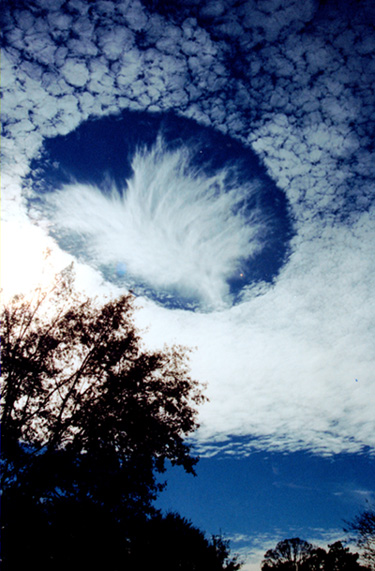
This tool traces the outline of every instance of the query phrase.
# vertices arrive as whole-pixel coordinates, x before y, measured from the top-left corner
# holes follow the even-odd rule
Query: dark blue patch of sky
[[[375,457],[367,454],[340,454],[323,457],[304,452],[286,453],[259,451],[245,457],[216,456],[201,459],[196,467],[197,477],[185,474],[181,468],[171,467],[160,477],[169,483],[156,502],[157,507],[165,511],[176,511],[191,519],[209,533],[235,533],[249,535],[267,533],[283,534],[287,537],[294,530],[303,535],[310,541],[312,533],[331,529],[342,530],[343,539],[345,523],[359,513],[366,505],[366,500],[372,502],[375,496]]]

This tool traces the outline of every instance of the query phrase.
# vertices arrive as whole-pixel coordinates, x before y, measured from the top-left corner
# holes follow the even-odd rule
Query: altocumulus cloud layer
[[[231,137],[258,154],[270,177],[287,198],[294,233],[290,243],[290,255],[271,284],[260,285],[237,305],[206,313],[171,310],[146,301],[139,321],[150,326],[148,342],[175,341],[199,347],[192,359],[193,372],[208,383],[209,402],[202,410],[198,441],[207,454],[219,447],[241,453],[249,446],[267,446],[273,449],[309,449],[322,453],[357,451],[374,445],[373,415],[374,397],[374,263],[375,231],[373,137],[374,128],[375,38],[373,1],[351,2],[282,0],[193,2],[82,2],[78,0],[40,0],[32,2],[3,2],[2,14],[4,37],[2,56],[3,118],[3,198],[6,223],[25,219],[25,199],[21,191],[33,160],[37,160],[47,139],[68,136],[86,120],[125,112],[173,113]],[[82,201],[104,201],[102,192],[84,190],[75,182],[50,194],[57,225],[66,205]],[[252,257],[248,244],[258,249],[257,231],[263,224],[262,212],[253,211],[255,235],[241,237],[246,224],[234,216],[231,222],[236,227],[244,256]],[[199,299],[225,299],[226,270],[215,265],[215,288],[199,285]],[[223,244],[224,268],[231,265],[233,232],[221,235],[221,222],[214,237]],[[197,217],[208,216],[211,224],[217,203],[210,198],[203,209],[198,206],[202,193],[195,187]],[[94,240],[95,256],[104,254],[114,228],[107,226],[105,240]],[[135,173],[145,173],[141,162],[153,161],[153,151],[136,157]],[[172,168],[177,154],[164,152],[165,168]],[[184,212],[172,198],[167,200],[169,212]],[[134,191],[132,208],[140,207],[139,194]],[[155,281],[166,272],[157,273],[158,260],[152,268]],[[96,211],[115,207],[104,202]],[[181,284],[188,280],[181,265]],[[173,177],[181,176],[181,167],[175,167]],[[165,211],[161,209],[160,225],[164,224]],[[207,187],[207,180],[202,176],[200,184]],[[221,198],[229,201],[230,192]],[[112,209],[109,215],[116,222]]]

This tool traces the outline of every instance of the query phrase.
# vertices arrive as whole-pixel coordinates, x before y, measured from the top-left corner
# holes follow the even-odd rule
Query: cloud
[[[374,447],[372,426],[373,404],[372,341],[374,334],[374,305],[368,303],[374,278],[371,251],[374,246],[373,218],[365,215],[350,232],[344,227],[326,230],[320,238],[299,244],[273,289],[225,313],[185,319],[179,314],[164,322],[168,341],[178,339],[189,345],[199,344],[199,351],[193,358],[194,371],[198,377],[209,380],[208,395],[212,400],[202,409],[201,452],[235,450],[239,453],[249,452],[255,447],[296,450],[307,447],[319,454],[339,453],[343,451],[360,452],[365,445]],[[252,434],[251,438],[233,442],[226,440],[228,433],[238,437]],[[160,336],[161,329],[153,322],[149,335]],[[362,377],[362,386],[354,381]]]
[[[211,401],[202,408],[199,439],[202,450],[209,455],[221,441],[228,451],[246,454],[252,445],[291,450],[307,448],[319,453],[361,450],[375,445],[372,427],[373,414],[374,266],[374,163],[372,159],[375,79],[372,2],[335,4],[313,2],[247,1],[239,6],[230,1],[204,5],[194,2],[176,3],[167,15],[159,2],[128,1],[117,3],[39,0],[6,4],[3,11],[4,47],[2,51],[3,123],[3,194],[10,213],[2,216],[24,219],[25,203],[21,180],[28,174],[31,159],[38,157],[47,137],[66,136],[86,119],[136,109],[153,113],[169,110],[231,135],[258,152],[270,176],[286,194],[297,233],[293,239],[290,260],[271,287],[249,291],[242,305],[206,315],[163,309],[144,299],[139,322],[150,327],[147,337],[149,344],[160,344],[160,340],[198,346],[192,362],[194,374],[207,382]],[[234,258],[232,236],[240,236],[240,251],[250,239],[235,217],[230,220],[234,232],[221,234],[214,220],[224,220],[220,202],[204,202],[203,181],[196,187],[194,204],[184,205],[184,212],[196,213],[194,232],[183,239],[203,238],[208,229],[226,245],[220,255],[211,236],[204,242],[216,288],[201,286],[197,296],[225,298],[222,262],[230,266]],[[159,221],[177,240],[177,224],[169,219],[181,212],[174,196]],[[157,270],[166,260],[177,261],[170,251],[160,259],[141,248],[154,279],[164,279]],[[87,208],[96,200],[116,220],[115,201],[86,188]],[[132,207],[141,209],[131,224],[138,220],[139,238],[148,240],[143,216],[151,223],[150,212],[135,199]],[[57,206],[68,209],[83,196],[73,186]],[[189,283],[183,268],[178,260],[180,282]],[[95,256],[104,256],[103,248],[94,242]],[[167,241],[158,239],[158,252],[165,251]],[[116,232],[109,222],[105,231],[108,238]],[[198,246],[191,266],[197,273]],[[144,267],[135,269],[146,278],[149,272]],[[229,440],[230,435],[248,439]]]
[[[232,303],[228,280],[245,278],[245,268],[267,243],[267,233],[271,231],[270,213],[259,206],[248,208],[260,193],[265,193],[260,180],[255,177],[245,182],[241,180],[233,164],[225,166],[210,176],[193,166],[193,158],[187,145],[170,152],[160,136],[152,148],[136,151],[131,163],[132,175],[126,182],[124,194],[113,183],[110,193],[105,194],[97,187],[80,184],[71,184],[46,196],[43,202],[55,236],[62,232],[62,242],[71,241],[75,233],[77,242],[84,241],[87,258],[98,267],[113,267],[122,262],[126,264],[129,279],[124,282],[142,293],[142,284],[173,297],[197,302],[210,309],[221,309]]]
[[[62,67],[61,71],[63,76],[67,83],[72,85],[76,87],[83,87],[87,82],[89,77],[89,73],[87,68],[85,64],[76,59],[70,59],[66,60]]]
[[[130,30],[122,26],[111,27],[99,34],[99,44],[104,54],[109,61],[114,61],[118,59],[124,51],[125,53],[134,46],[134,33]]]

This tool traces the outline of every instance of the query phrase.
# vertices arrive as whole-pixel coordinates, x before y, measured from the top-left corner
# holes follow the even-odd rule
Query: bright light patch
[[[66,255],[52,251],[53,243],[51,239],[46,239],[41,229],[21,221],[2,221],[1,234],[1,301],[6,304],[15,295],[23,294],[30,296],[37,287],[46,288],[51,285],[56,272],[69,263]]]

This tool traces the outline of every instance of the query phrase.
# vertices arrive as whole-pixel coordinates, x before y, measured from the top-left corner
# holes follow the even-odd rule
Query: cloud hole
[[[29,215],[48,222],[49,231],[63,248],[101,271],[106,279],[147,297],[167,307],[201,311],[225,309],[248,299],[260,284],[270,287],[287,259],[292,227],[285,195],[272,181],[252,151],[237,141],[214,130],[171,114],[153,114],[142,112],[125,112],[117,116],[87,121],[68,135],[46,140],[41,157],[33,161],[32,173],[26,183],[29,189]]]

